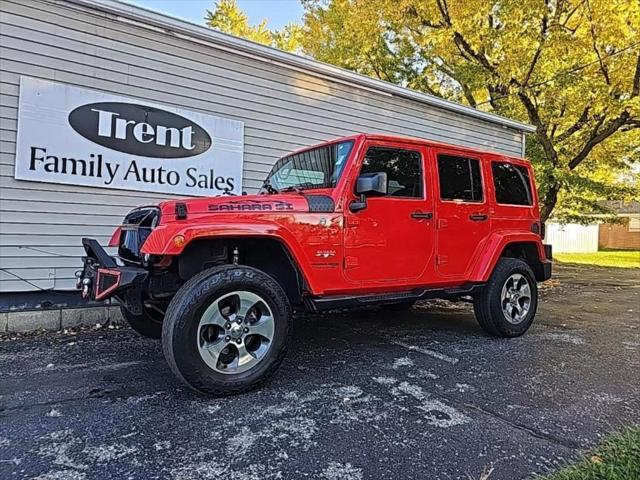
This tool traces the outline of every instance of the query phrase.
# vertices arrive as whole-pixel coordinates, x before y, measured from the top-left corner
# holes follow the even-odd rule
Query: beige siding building
[[[81,237],[95,237],[105,246],[115,226],[132,207],[170,197],[167,193],[67,184],[16,180],[16,153],[21,79],[36,79],[124,97],[173,109],[182,109],[244,123],[241,190],[255,192],[277,158],[289,151],[346,134],[372,132],[421,137],[443,142],[477,147],[519,156],[523,154],[525,133],[533,131],[530,126],[463,106],[213,31],[207,28],[111,0],[1,0],[0,5],[0,293],[5,306],[18,296],[14,293],[74,289],[74,272],[81,266]],[[31,305],[33,301],[14,300],[15,305]]]

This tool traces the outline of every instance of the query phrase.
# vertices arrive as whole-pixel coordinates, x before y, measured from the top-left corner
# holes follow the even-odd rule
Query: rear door
[[[536,193],[533,187],[533,173],[529,164],[522,160],[515,160],[498,156],[488,156],[492,181],[494,204],[491,220],[492,230],[530,231],[539,220],[539,213],[535,197]]]
[[[436,201],[437,254],[436,259],[436,269],[440,276],[450,280],[465,279],[476,255],[478,255],[490,231],[490,210],[485,186],[482,156],[435,148],[433,152],[438,180],[438,189]]]

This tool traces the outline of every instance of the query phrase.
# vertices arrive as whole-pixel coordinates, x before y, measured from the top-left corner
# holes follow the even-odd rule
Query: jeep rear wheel
[[[481,327],[489,334],[500,337],[516,337],[522,335],[529,329],[534,319],[538,302],[537,284],[531,268],[522,260],[510,258],[501,258],[496,267],[488,283],[483,291],[474,298],[474,309],[476,317]]]
[[[120,309],[122,315],[132,328],[134,330],[142,336],[155,339],[160,339],[162,333],[163,315],[161,312],[149,307],[143,307],[143,313],[139,315],[136,315],[127,310],[125,307],[121,306]]]
[[[278,283],[271,277],[257,269],[244,266],[222,266],[203,271],[184,284],[171,301],[164,322],[162,336],[165,356],[174,374],[187,385],[198,392],[221,396],[236,394],[255,388],[267,380],[279,366],[284,357],[291,330],[291,310],[287,297]]]

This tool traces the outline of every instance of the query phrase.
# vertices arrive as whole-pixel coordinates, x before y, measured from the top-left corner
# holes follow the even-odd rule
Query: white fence
[[[552,244],[554,252],[598,252],[598,247],[599,225],[594,223],[590,225],[546,223],[546,230],[545,243]]]

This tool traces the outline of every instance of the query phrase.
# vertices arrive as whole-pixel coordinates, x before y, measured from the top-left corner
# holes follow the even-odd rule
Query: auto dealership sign
[[[15,178],[22,180],[191,195],[215,195],[225,193],[241,194],[243,155],[243,123],[206,114],[158,105],[100,92],[37,79],[21,77]]]

